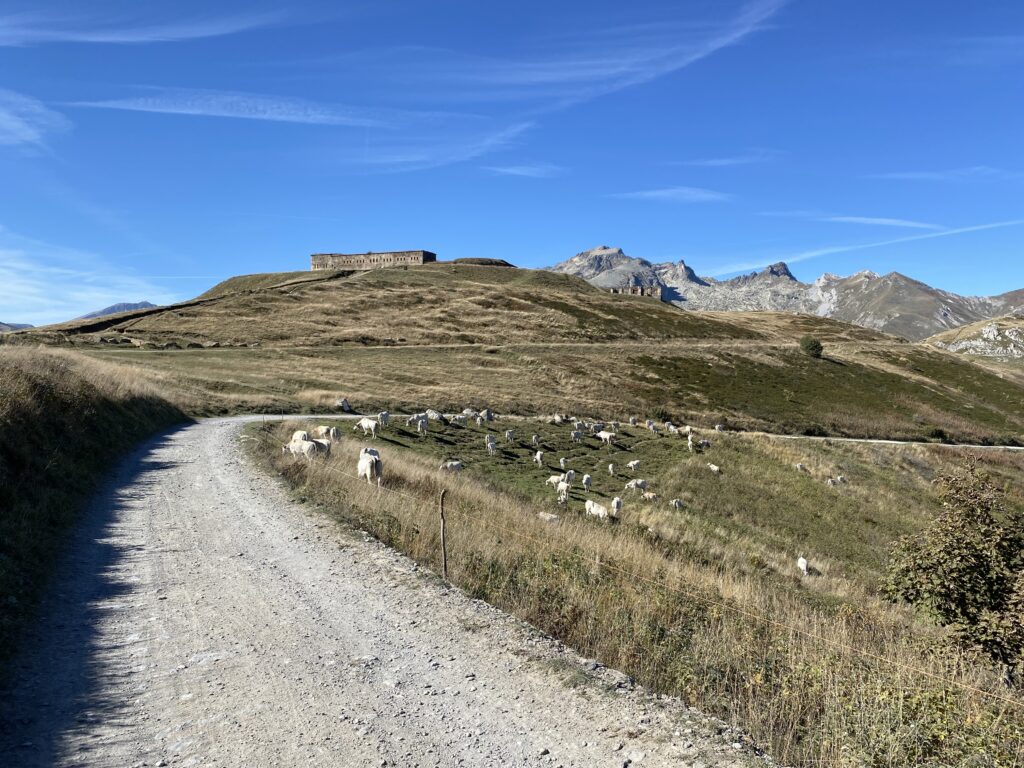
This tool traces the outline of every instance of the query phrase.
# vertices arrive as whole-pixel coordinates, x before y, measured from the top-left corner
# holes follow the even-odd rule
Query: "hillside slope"
[[[3,336],[5,343],[68,345],[139,369],[160,382],[177,402],[199,402],[203,413],[292,410],[306,406],[330,410],[343,395],[357,408],[456,409],[480,403],[513,413],[568,412],[667,415],[679,423],[723,423],[741,429],[880,437],[948,436],[965,441],[1015,441],[1024,433],[1021,387],[950,354],[905,343],[864,328],[814,316],[783,313],[694,313],[653,299],[609,294],[574,276],[504,267],[441,264],[361,273],[256,275],[226,281],[192,302]],[[807,333],[825,342],[825,359],[813,360],[800,352],[796,342]]]
[[[577,275],[602,288],[630,285],[661,285],[668,300],[686,309],[722,311],[780,311],[812,314],[841,320],[914,340],[921,340],[938,332],[996,316],[1024,305],[1024,291],[1016,291],[993,297],[968,297],[937,289],[895,272],[882,276],[866,270],[847,277],[825,274],[812,283],[798,282],[784,262],[774,264],[758,272],[723,280],[700,276],[684,262],[655,264],[646,260],[625,255],[621,249],[601,246],[579,254],[551,268],[554,272]]]
[[[1024,360],[1024,313],[1015,313],[1005,316],[968,325],[927,338],[927,343],[954,352],[1000,360]]]

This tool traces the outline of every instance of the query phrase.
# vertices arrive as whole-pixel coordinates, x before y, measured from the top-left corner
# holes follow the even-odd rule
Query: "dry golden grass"
[[[66,351],[38,349],[0,348],[0,599],[0,659],[10,653],[17,628],[31,610],[40,586],[44,583],[66,530],[73,522],[82,503],[119,455],[147,436],[186,418],[182,411],[164,399],[151,379],[127,368]]]
[[[420,439],[403,429],[390,429],[378,443],[385,459],[385,492],[352,478],[357,442],[345,438],[330,460],[309,465],[280,457],[278,442],[300,423],[287,423],[266,434],[264,455],[303,495],[435,569],[439,569],[437,495],[448,488],[449,578],[468,592],[514,613],[600,660],[630,673],[645,683],[736,721],[782,763],[831,766],[1014,765],[1024,759],[1024,698],[1005,704],[993,697],[1013,696],[998,686],[998,676],[968,656],[944,650],[941,632],[879,599],[877,589],[888,543],[917,526],[936,508],[930,479],[960,462],[959,449],[789,442],[766,438],[715,435],[712,455],[691,459],[677,441],[630,435],[616,452],[570,445],[563,429],[517,421],[514,425],[521,440],[490,460],[483,455],[481,430],[453,428]],[[606,504],[624,480],[601,475],[607,461],[640,457],[643,477],[653,478],[663,503],[649,507],[629,498],[621,525],[606,525],[579,514],[583,495],[574,491],[571,511],[559,510],[541,481],[552,469],[530,466],[529,433],[541,434],[549,457],[568,455],[577,473],[594,472],[594,496]],[[1024,469],[1023,456],[987,452],[980,457],[988,471],[1012,484]],[[460,477],[439,474],[438,461],[455,456],[469,465]],[[820,574],[800,580],[793,561],[802,548]],[[821,480],[842,471],[852,482],[837,492]],[[663,502],[676,495],[688,499],[684,512],[668,511]],[[702,466],[710,457],[726,471],[716,478]],[[558,524],[543,523],[538,512],[560,512]],[[1012,485],[1011,503],[1024,504],[1021,488]],[[795,460],[811,467],[810,477],[793,470]]]

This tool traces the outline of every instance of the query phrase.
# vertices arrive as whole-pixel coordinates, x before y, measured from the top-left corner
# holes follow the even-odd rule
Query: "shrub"
[[[901,539],[893,548],[885,590],[890,599],[904,601],[932,615],[939,624],[952,629],[954,639],[974,647],[996,662],[1006,666],[1010,678],[1024,654],[1024,517],[1018,512],[1008,512],[1004,504],[1002,491],[989,483],[972,466],[962,475],[941,477],[938,481],[943,488],[943,511],[921,534]]]
[[[800,341],[800,349],[807,355],[816,359],[821,358],[823,353],[823,345],[819,340],[811,336],[803,336]]]

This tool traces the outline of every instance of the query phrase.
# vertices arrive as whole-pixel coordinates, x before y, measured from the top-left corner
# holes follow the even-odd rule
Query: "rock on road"
[[[240,419],[214,419],[186,426],[153,439],[124,460],[82,517],[21,654],[14,659],[0,706],[0,764],[11,766],[560,766],[763,765],[730,729],[670,698],[653,696],[631,685],[623,675],[581,658],[522,622],[440,583],[408,559],[290,499],[277,480],[251,466],[239,450]]]

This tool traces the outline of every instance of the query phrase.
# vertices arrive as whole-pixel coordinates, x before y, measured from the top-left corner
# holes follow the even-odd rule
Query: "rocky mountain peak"
[[[795,281],[796,279],[785,262],[780,261],[769,266],[762,270],[760,275],[768,277],[773,277],[784,278]]]

